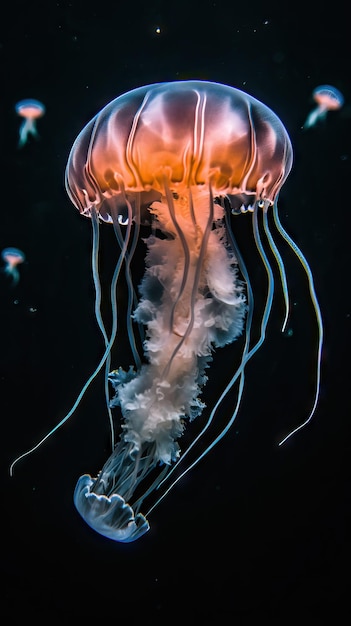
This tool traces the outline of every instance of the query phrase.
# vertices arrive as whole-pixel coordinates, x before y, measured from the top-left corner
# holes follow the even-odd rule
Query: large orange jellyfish
[[[245,365],[263,343],[274,292],[273,272],[261,241],[260,226],[278,265],[286,306],[285,326],[289,311],[287,284],[283,262],[269,229],[267,214],[271,206],[278,232],[296,253],[307,273],[319,329],[315,399],[311,412],[294,432],[310,420],[316,407],[319,389],[322,324],[310,269],[301,252],[282,227],[277,214],[277,197],[292,165],[292,149],[289,137],[282,123],[270,109],[244,92],[221,84],[199,81],[181,81],[141,87],[119,97],[102,109],[79,134],[71,150],[66,171],[66,186],[70,199],[82,215],[91,218],[93,227],[93,273],[96,291],[96,315],[106,346],[105,354],[84,387],[68,415],[33,448],[19,457],[14,463],[34,450],[71,416],[88,385],[105,366],[107,404],[111,422],[112,453],[97,476],[84,475],[79,478],[74,495],[75,506],[84,519],[96,532],[116,541],[131,542],[149,530],[148,516],[181,477],[193,467],[228,431],[238,413],[244,382]],[[188,449],[181,451],[181,438],[187,423],[202,413],[204,406],[200,396],[213,349],[233,342],[245,329],[246,334],[240,363],[227,386],[211,408],[207,422]],[[267,273],[267,298],[261,321],[261,332],[258,341],[252,345],[250,334],[253,311],[253,295],[243,258],[236,245],[231,224],[232,214],[251,214],[254,239]],[[99,222],[111,223],[115,232],[119,255],[111,286],[112,330],[107,334],[100,309],[101,294],[98,267]],[[110,371],[111,350],[118,337],[118,313],[116,291],[122,271],[128,284],[129,296],[124,312],[134,361],[127,372],[120,368]],[[199,441],[213,420],[223,400],[236,382],[238,387],[235,407],[224,428],[193,462],[187,462],[189,450]],[[142,224],[150,224],[150,233],[147,239],[146,269],[137,297],[131,267]],[[121,426],[116,444],[111,409],[120,410]],[[136,335],[140,326],[145,328],[144,355],[138,353]],[[173,469],[181,463],[184,469],[174,479]],[[109,399],[108,380],[113,389],[113,398]]]

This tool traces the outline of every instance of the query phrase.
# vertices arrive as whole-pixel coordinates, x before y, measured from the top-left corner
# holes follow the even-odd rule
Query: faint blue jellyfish
[[[45,106],[40,101],[33,99],[25,99],[17,103],[15,107],[16,113],[20,116],[24,118],[24,120],[19,129],[19,142],[18,146],[21,147],[27,143],[29,134],[30,134],[37,139],[39,138],[36,125],[36,120],[45,114]]]
[[[16,248],[12,247],[8,247],[3,250],[1,254],[1,258],[5,263],[5,267],[3,271],[12,278],[13,283],[14,287],[19,281],[19,276],[18,265],[25,261],[25,257],[24,253],[20,250]]]
[[[246,365],[264,342],[275,289],[274,273],[265,250],[267,245],[276,262],[285,303],[284,331],[290,314],[287,280],[283,260],[273,239],[267,214],[272,213],[276,231],[295,253],[306,273],[319,331],[314,401],[309,415],[281,443],[310,421],[316,409],[320,384],[320,365],[323,331],[320,312],[308,263],[279,220],[277,205],[278,194],[291,168],[292,150],[290,139],[281,121],[269,108],[244,92],[221,84],[199,81],[181,81],[141,87],[118,97],[99,112],[79,134],[71,150],[66,170],[66,186],[69,197],[81,214],[91,219],[93,232],[92,267],[96,294],[95,313],[105,344],[105,352],[66,416],[34,446],[15,460],[10,469],[11,474],[16,463],[35,450],[71,417],[90,384],[101,370],[105,368],[105,392],[111,432],[111,454],[97,476],[84,475],[79,478],[73,495],[76,508],[90,527],[102,535],[118,542],[130,542],[142,536],[149,528],[148,516],[181,478],[207,454],[229,430],[238,414],[243,391]],[[230,380],[209,409],[206,423],[189,446],[181,451],[180,443],[187,424],[201,414],[205,406],[200,397],[212,358],[212,351],[236,340],[245,328],[239,362]],[[247,269],[234,237],[236,216],[243,215],[252,219],[253,238],[267,275],[267,297],[261,316],[259,338],[254,342],[251,338],[254,298]],[[110,289],[112,329],[107,333],[100,308],[101,294],[98,263],[100,223],[112,224],[118,252]],[[122,313],[128,332],[132,364],[126,371],[119,367],[110,371],[111,350],[118,345]],[[219,434],[207,445],[202,443],[228,394],[234,397],[232,411]],[[142,226],[146,247],[145,272],[137,295],[138,284],[132,270]],[[117,293],[123,283],[128,286],[128,300],[122,303],[117,302]],[[120,427],[116,426],[115,411],[119,413]],[[188,460],[191,449],[196,460]]]
[[[342,107],[344,102],[344,97],[338,89],[330,85],[323,85],[314,89],[312,95],[317,105],[309,114],[304,124],[304,128],[309,128],[325,118],[328,111],[335,111]]]

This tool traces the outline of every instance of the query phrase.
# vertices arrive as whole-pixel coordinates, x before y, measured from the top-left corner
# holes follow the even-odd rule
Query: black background
[[[349,188],[351,177],[351,98],[348,21],[341,2],[324,9],[319,4],[247,3],[216,1],[130,3],[72,2],[12,2],[1,25],[0,48],[0,174],[2,183],[0,249],[15,245],[27,254],[15,289],[4,274],[0,275],[0,331],[2,544],[1,555],[3,574],[1,612],[7,625],[34,619],[47,624],[104,621],[155,624],[174,621],[186,623],[246,623],[266,617],[284,623],[303,617],[316,624],[323,617],[336,620],[348,604],[350,543],[349,334],[350,321]],[[215,449],[171,493],[150,517],[151,529],[140,541],[127,545],[116,544],[93,533],[79,518],[71,498],[79,474],[98,472],[108,453],[108,428],[100,379],[90,388],[72,420],[33,455],[17,466],[13,479],[7,474],[10,462],[39,439],[65,415],[100,357],[103,345],[94,318],[94,294],[90,270],[91,224],[74,209],[64,189],[64,171],[71,145],[81,129],[106,103],[127,90],[149,83],[192,78],[222,82],[242,89],[271,107],[285,123],[294,147],[294,167],[280,195],[280,215],[284,225],[311,264],[325,325],[321,397],[313,422],[281,448],[276,445],[282,436],[305,418],[313,398],[316,330],[303,271],[283,246],[294,305],[289,339],[279,333],[283,307],[279,288],[265,344],[247,369],[246,390],[237,424]],[[313,105],[311,90],[327,82],[342,91],[346,102],[340,111],[328,114],[326,122],[303,132],[301,127]],[[17,100],[35,97],[46,104],[46,115],[38,121],[39,141],[31,140],[21,151],[17,148],[19,121],[14,109]],[[234,367],[236,346],[216,352],[204,396],[209,406]],[[232,223],[251,271],[258,302],[263,298],[265,285],[256,265],[249,224],[238,218]],[[114,241],[108,226],[101,229],[103,283],[108,289],[109,262],[115,261]]]

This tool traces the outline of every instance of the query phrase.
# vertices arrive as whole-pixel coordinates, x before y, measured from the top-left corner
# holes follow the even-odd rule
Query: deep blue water
[[[4,580],[2,611],[6,625],[36,618],[52,625],[96,617],[157,624],[176,616],[178,621],[193,623],[246,623],[266,617],[286,624],[291,615],[317,619],[328,614],[338,623],[337,612],[346,606],[350,508],[349,369],[350,326],[349,183],[351,179],[351,97],[345,8],[338,2],[327,12],[310,5],[307,13],[272,2],[237,7],[223,0],[170,4],[164,2],[128,4],[72,2],[13,2],[0,27],[0,130],[2,187],[0,249],[14,245],[26,253],[18,285],[13,288],[7,276],[0,274],[0,368],[2,437],[1,480],[3,498],[2,561]],[[247,369],[246,389],[239,418],[227,437],[176,487],[150,517],[151,531],[137,543],[117,545],[93,533],[81,520],[73,507],[72,493],[79,474],[98,472],[108,453],[108,429],[101,378],[90,388],[73,419],[36,453],[18,465],[13,479],[8,474],[9,463],[64,417],[104,349],[94,317],[94,293],[90,269],[91,227],[72,205],[64,188],[64,172],[71,145],[84,125],[109,101],[132,88],[155,82],[192,78],[221,82],[242,89],[271,107],[287,127],[294,149],[294,167],[280,194],[280,218],[311,264],[325,326],[320,403],[312,423],[280,449],[278,439],[296,424],[312,402],[316,333],[303,271],[283,247],[294,303],[291,338],[279,334],[283,305],[278,289],[266,343]],[[311,93],[318,84],[334,84],[345,96],[344,108],[329,114],[324,123],[303,132],[302,126],[313,105]],[[19,121],[14,105],[23,98],[35,98],[45,103],[46,113],[38,122],[39,141],[32,139],[21,150],[17,149]],[[203,396],[209,404],[238,355],[234,346],[217,351]],[[248,226],[235,220],[238,240],[253,274],[258,303],[263,303],[264,291]],[[114,239],[107,225],[101,231],[105,294],[114,257]]]

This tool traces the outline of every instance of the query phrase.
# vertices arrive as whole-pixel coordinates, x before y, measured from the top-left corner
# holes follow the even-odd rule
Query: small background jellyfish
[[[328,111],[334,111],[339,109],[343,106],[344,98],[340,91],[336,88],[330,85],[321,85],[314,89],[312,96],[317,105],[309,114],[304,124],[303,128],[309,128],[313,126],[317,123],[325,119]]]
[[[39,136],[36,125],[36,120],[45,114],[45,106],[39,101],[35,99],[26,99],[18,102],[15,106],[16,113],[20,116],[24,118],[19,130],[19,140],[18,147],[21,148],[27,143],[29,135],[31,135],[38,140]]]
[[[3,271],[12,278],[13,286],[17,284],[19,280],[19,275],[18,266],[25,261],[25,257],[24,253],[20,250],[14,247],[9,247],[4,249],[1,253],[1,258],[5,263],[5,267]]]

